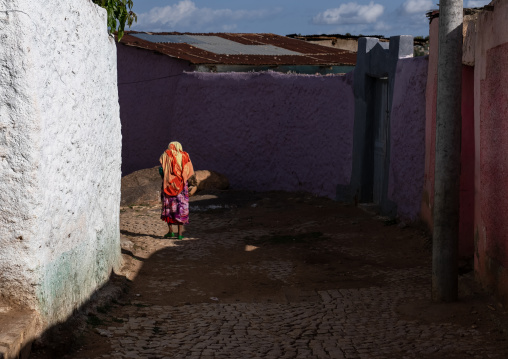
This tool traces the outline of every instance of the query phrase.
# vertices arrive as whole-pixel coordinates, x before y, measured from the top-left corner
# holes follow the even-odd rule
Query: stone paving
[[[146,292],[136,294],[136,285],[107,315],[110,320],[94,327],[82,349],[66,356],[70,358],[194,358],[199,359],[226,358],[377,358],[508,358],[508,342],[492,335],[492,326],[482,328],[451,321],[428,321],[404,318],[398,309],[401,304],[429,300],[429,262],[416,262],[412,265],[396,268],[376,265],[382,254],[368,246],[349,245],[345,240],[354,235],[345,228],[346,233],[324,233],[331,239],[309,249],[325,253],[339,248],[342,254],[363,258],[367,263],[356,274],[356,278],[379,276],[383,278],[379,284],[356,287],[331,286],[314,289],[308,286],[285,300],[222,301],[221,297],[210,297],[210,292],[181,275],[199,269],[218,249],[222,251],[245,245],[245,237],[270,234],[270,224],[249,229],[238,225],[242,217],[239,212],[194,213],[193,222],[207,225],[189,226],[189,237],[182,242],[160,238],[165,229],[157,223],[157,207],[124,209],[122,228],[125,234],[124,239],[131,241],[138,250],[134,254],[148,258],[159,258],[160,262],[154,264],[151,273],[167,272],[172,275],[137,276],[133,268],[131,274],[133,281],[145,281]],[[221,276],[226,281],[239,273],[262,273],[290,291],[299,285],[291,280],[296,275],[298,264],[287,257],[276,260],[268,256],[256,262],[226,262],[210,271],[211,276]],[[162,297],[174,295],[184,290],[195,295],[202,300],[163,305]],[[374,226],[372,217],[362,218],[360,226]],[[93,342],[99,343],[100,350],[93,352]],[[138,215],[127,220],[127,215],[136,210]],[[350,224],[358,220],[353,217],[343,219]],[[300,230],[314,227],[300,223]]]
[[[176,307],[170,306],[139,307],[135,305],[126,307],[124,322],[101,331],[102,335],[110,336],[112,353],[101,355],[102,358],[381,358],[407,357],[422,358],[439,351],[441,357],[467,357],[482,358],[493,357],[504,358],[508,353],[508,348],[499,354],[499,343],[489,343],[478,330],[446,323],[424,325],[400,319],[395,310],[397,301],[419,297],[426,288],[402,284],[397,280],[388,288],[337,289],[317,292],[320,301],[287,304],[247,303],[230,304],[210,303]]]

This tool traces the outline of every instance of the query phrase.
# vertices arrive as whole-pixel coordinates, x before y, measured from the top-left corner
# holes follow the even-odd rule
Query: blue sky
[[[399,35],[428,36],[428,20],[425,15],[427,11],[438,8],[438,0],[353,0],[349,1],[329,0],[255,0],[134,0],[134,10],[138,15],[138,22],[130,29],[140,31],[217,32],[273,33],[283,35],[295,33],[304,35],[325,34],[381,35],[388,36]],[[491,0],[464,0],[464,7],[480,7],[488,4]]]

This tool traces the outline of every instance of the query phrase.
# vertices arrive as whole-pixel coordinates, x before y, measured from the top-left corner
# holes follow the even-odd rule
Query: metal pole
[[[461,104],[463,20],[463,0],[440,0],[439,23],[439,41],[437,91],[436,146],[435,178],[433,247],[432,266],[432,300],[440,302],[449,302],[457,300],[458,294],[458,242],[459,220],[460,179],[461,143]]]

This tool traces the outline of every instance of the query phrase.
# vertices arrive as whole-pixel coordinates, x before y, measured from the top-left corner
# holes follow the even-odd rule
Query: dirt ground
[[[389,285],[387,273],[404,270],[404,279],[429,289],[421,292],[421,297],[397,302],[397,311],[401,318],[416,323],[449,323],[468,329],[475,329],[501,346],[506,346],[508,322],[506,309],[475,285],[473,270],[467,262],[460,264],[460,299],[457,303],[439,304],[430,301],[431,241],[423,227],[415,224],[409,225],[375,215],[359,208],[303,193],[227,191],[212,191],[191,197],[191,222],[186,228],[184,241],[163,239],[168,227],[160,219],[159,204],[143,204],[121,208],[121,228],[124,265],[120,274],[112,279],[111,285],[123,288],[122,294],[111,302],[94,308],[86,308],[82,317],[86,321],[76,322],[71,329],[58,329],[50,345],[35,345],[31,358],[49,358],[53,357],[86,358],[109,357],[113,350],[110,337],[99,332],[126,320],[124,311],[129,307],[169,306],[174,307],[189,306],[200,303],[292,303],[320,301],[317,292],[332,289],[383,288]],[[438,352],[434,357],[442,357]]]

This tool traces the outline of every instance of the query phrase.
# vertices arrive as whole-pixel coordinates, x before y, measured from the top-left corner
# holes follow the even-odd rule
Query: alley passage
[[[413,226],[403,226],[365,212],[357,208],[305,194],[280,193],[217,192],[191,197],[191,221],[183,241],[163,239],[168,227],[159,220],[159,205],[126,207],[122,209],[121,220],[123,253],[126,260],[123,272],[131,281],[125,294],[118,299],[89,313],[85,330],[76,345],[66,358],[375,358],[507,358],[506,312],[487,296],[480,294],[472,284],[472,271],[461,276],[461,303],[430,304],[430,243],[423,231]],[[36,358],[52,355],[47,349],[32,354]]]

